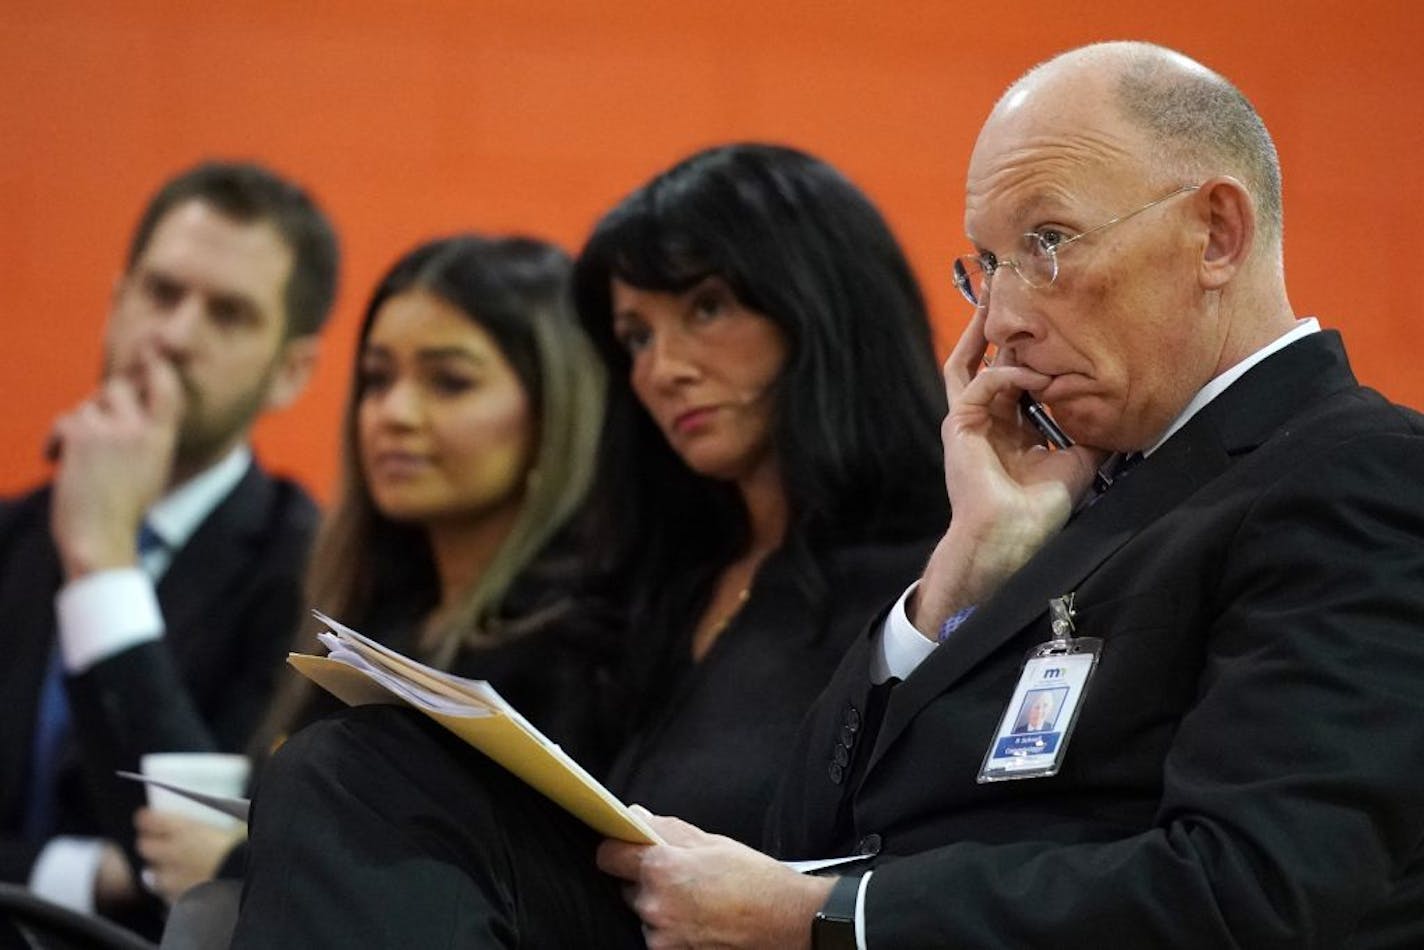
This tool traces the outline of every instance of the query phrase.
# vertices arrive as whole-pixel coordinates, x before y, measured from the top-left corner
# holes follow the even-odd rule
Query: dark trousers
[[[244,950],[327,947],[498,948],[644,947],[639,921],[621,900],[619,882],[599,872],[594,863],[597,835],[423,715],[396,706],[367,706],[342,711],[297,733],[265,767],[252,815],[250,863],[233,947]]]

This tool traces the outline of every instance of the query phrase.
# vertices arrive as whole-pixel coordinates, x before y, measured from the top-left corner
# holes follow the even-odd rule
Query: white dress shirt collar
[[[1142,453],[1145,458],[1154,452],[1201,410],[1253,367],[1271,355],[1299,339],[1321,330],[1318,319],[1310,317],[1298,321],[1292,329],[1231,367],[1208,382],[1189,402],[1185,408],[1167,428],[1157,441]]]
[[[167,550],[173,553],[181,548],[209,515],[233,490],[246,472],[252,460],[251,450],[242,443],[216,464],[172,490],[151,507],[146,517],[149,528],[161,538]]]

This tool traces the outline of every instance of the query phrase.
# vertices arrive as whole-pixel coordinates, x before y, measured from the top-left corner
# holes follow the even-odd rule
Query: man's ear
[[[284,408],[294,402],[302,392],[313,374],[319,354],[319,338],[316,333],[288,339],[283,345],[269,386],[264,407],[269,410]]]
[[[1197,189],[1197,203],[1207,227],[1207,239],[1200,264],[1200,276],[1204,289],[1219,290],[1232,280],[1245,264],[1255,242],[1257,218],[1255,205],[1249,192],[1238,179],[1228,176],[1220,176],[1208,180]]]

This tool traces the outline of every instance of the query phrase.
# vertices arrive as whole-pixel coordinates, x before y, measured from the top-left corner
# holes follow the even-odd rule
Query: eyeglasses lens
[[[981,265],[977,259],[968,256],[955,259],[953,263],[953,279],[956,286],[964,297],[972,304],[977,306],[982,297],[982,292],[985,279],[985,274]]]

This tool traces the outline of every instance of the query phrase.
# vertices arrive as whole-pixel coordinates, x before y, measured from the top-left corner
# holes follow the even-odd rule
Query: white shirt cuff
[[[136,567],[107,570],[87,575],[65,585],[55,597],[60,646],[66,670],[71,674],[80,674],[101,661],[140,644],[161,639],[164,632],[164,624],[152,581],[142,569]]]
[[[887,615],[880,632],[877,647],[872,652],[870,678],[872,683],[878,685],[893,676],[901,680],[906,679],[935,648],[938,644],[924,636],[909,619],[906,607],[908,600],[918,588],[920,581],[916,581],[902,595]]]
[[[61,836],[50,840],[44,847],[32,869],[28,884],[30,890],[48,900],[82,913],[91,914],[95,912],[94,888],[103,851],[103,841],[99,839]]]
[[[857,894],[855,913],[855,937],[858,950],[868,950],[866,934],[865,902],[868,883],[874,871],[869,871],[861,877]]]

